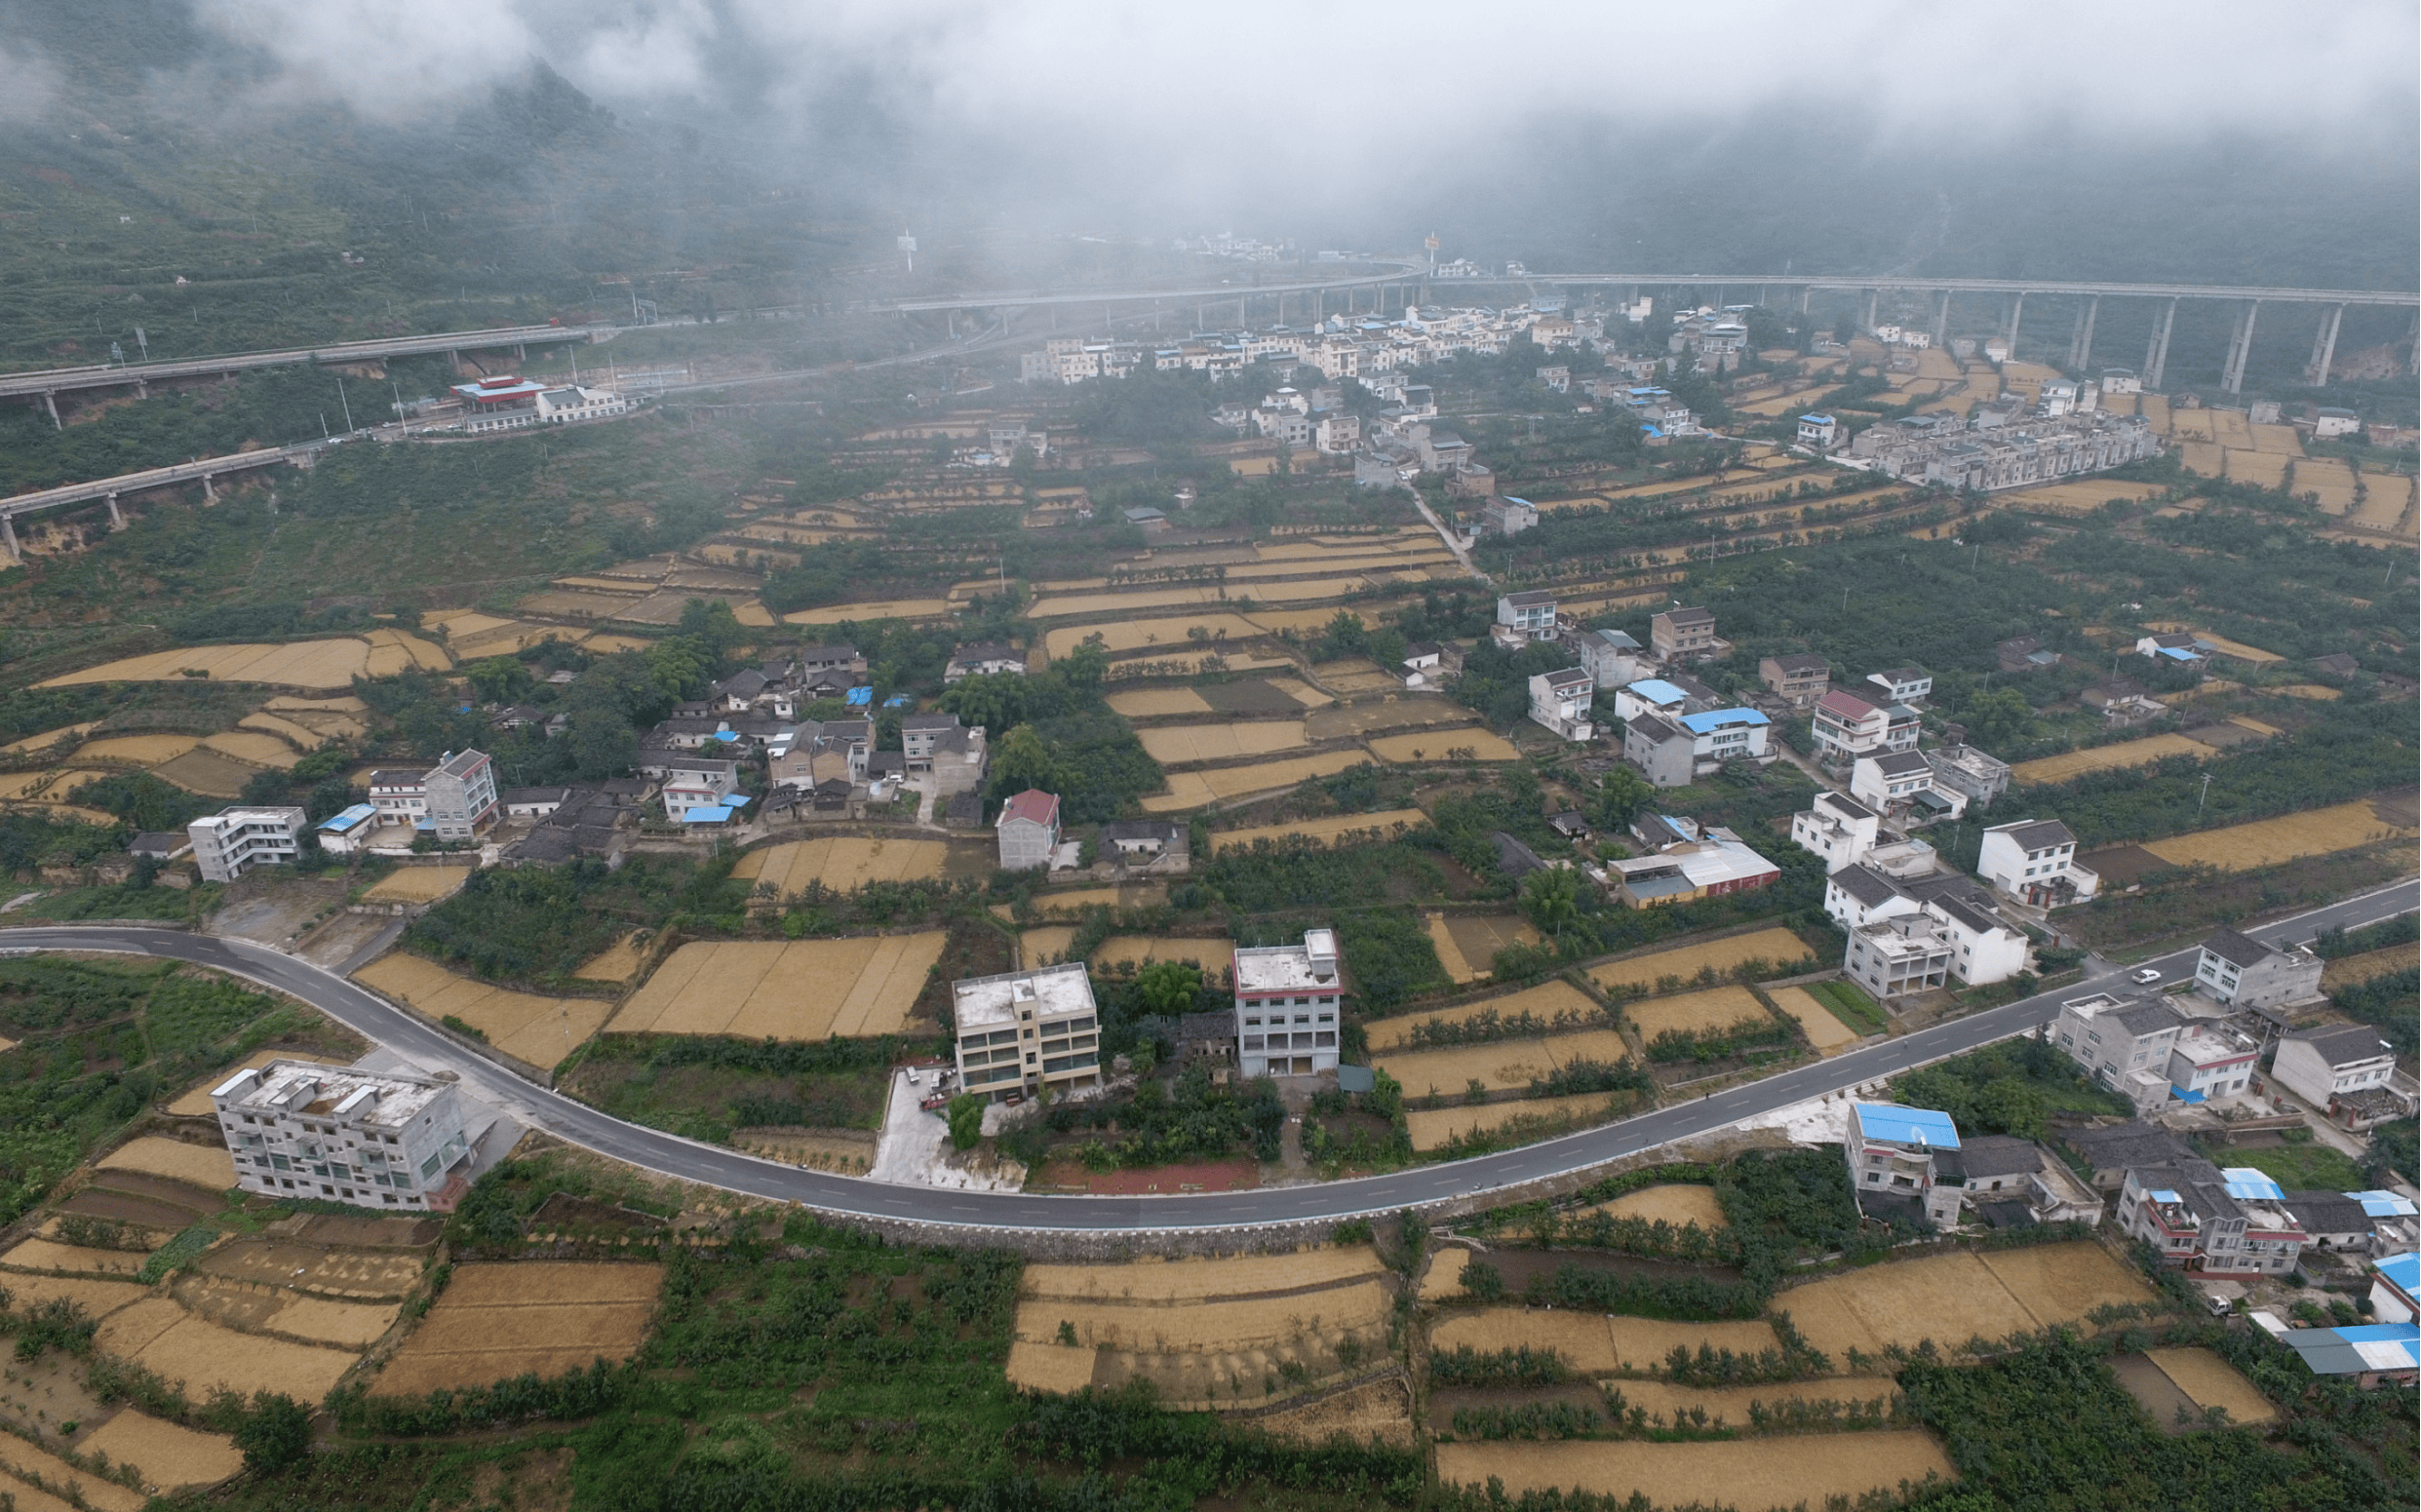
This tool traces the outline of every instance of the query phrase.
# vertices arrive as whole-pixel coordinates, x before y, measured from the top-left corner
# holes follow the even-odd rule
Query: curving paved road
[[[382,998],[321,967],[249,942],[140,927],[98,925],[0,929],[0,951],[75,950],[145,954],[207,965],[296,996],[371,1040],[433,1069],[453,1069],[467,1089],[557,1138],[657,1173],[840,1216],[974,1228],[1069,1232],[1216,1230],[1379,1215],[1518,1186],[1620,1158],[2026,1032],[2049,1020],[2060,999],[2087,989],[2075,985],[1805,1066],[1702,1100],[1492,1155],[1357,1180],[1221,1194],[1117,1198],[965,1192],[896,1185],[804,1171],[627,1123],[514,1076]],[[2246,931],[2264,941],[2305,941],[2326,926],[2359,927],[2421,909],[2421,881],[2409,879]],[[2147,962],[2174,981],[2194,967],[2191,948]]]

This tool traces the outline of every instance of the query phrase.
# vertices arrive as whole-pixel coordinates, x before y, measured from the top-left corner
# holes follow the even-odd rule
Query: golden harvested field
[[[2221,653],[2251,664],[2263,666],[2281,664],[2286,659],[2278,654],[2206,631],[2196,631],[2197,636]]]
[[[778,896],[788,897],[803,892],[811,880],[835,891],[849,892],[874,881],[902,881],[937,878],[943,875],[949,848],[947,841],[918,838],[836,836],[778,844],[745,853],[734,867],[735,876],[771,885]]]
[[[2172,420],[2171,405],[2166,396],[2143,394],[2138,396],[2138,411],[2148,422],[2152,430],[2163,435],[2169,434]]]
[[[2346,515],[2347,523],[2377,530],[2393,530],[2411,506],[2413,480],[2372,477],[2365,480],[2365,498]]]
[[[1888,1404],[1897,1390],[1895,1380],[1887,1376],[1833,1376],[1807,1381],[1734,1387],[1695,1387],[1653,1379],[1625,1379],[1619,1384],[1626,1406],[1644,1408],[1652,1415],[1651,1422],[1673,1422],[1677,1414],[1702,1408],[1711,1421],[1743,1426],[1750,1421],[1750,1406],[1760,1401],[1770,1406],[1788,1401],[1834,1401]]]
[[[1464,1268],[1474,1256],[1472,1252],[1459,1246],[1446,1246],[1434,1251],[1423,1271],[1418,1288],[1419,1300],[1433,1302],[1460,1295],[1463,1289]]]
[[[1603,1212],[1619,1218],[1636,1218],[1652,1221],[1660,1220],[1677,1226],[1694,1223],[1706,1230],[1728,1227],[1728,1221],[1712,1185],[1686,1182],[1653,1185],[1576,1212],[1575,1217]]]
[[[180,680],[188,669],[204,672],[211,680],[259,682],[336,691],[350,688],[354,676],[372,674],[372,647],[367,640],[348,639],[289,643],[260,643],[189,647],[118,660],[46,680],[41,686],[65,686],[117,681]]]
[[[181,756],[202,744],[200,737],[187,735],[156,734],[111,736],[86,742],[74,753],[78,761],[121,762],[148,766],[168,761]]]
[[[1700,1345],[1751,1354],[1779,1345],[1772,1326],[1762,1321],[1683,1323],[1628,1317],[1605,1317],[1561,1310],[1497,1306],[1456,1313],[1431,1329],[1431,1347],[1450,1350],[1467,1344],[1481,1352],[1521,1347],[1556,1350],[1581,1374],[1608,1374],[1626,1364],[1641,1368],[1657,1367],[1677,1343],[1695,1351]]]
[[[2088,482],[2047,485],[1998,495],[1995,501],[2005,507],[2077,515],[2091,513],[2113,498],[2137,501],[2164,491],[2158,485],[2111,481]]]
[[[2306,458],[2296,462],[2293,488],[2297,494],[2317,494],[2320,509],[2326,513],[2342,515],[2354,507],[2358,485],[2353,469],[2347,462],[2336,458]]]
[[[83,782],[93,780],[106,774],[97,771],[86,772],[43,770],[30,772],[0,774],[0,799],[20,800],[55,788],[61,793],[67,792]]]
[[[104,1279],[21,1274],[10,1277],[9,1287],[16,1306],[25,1310],[55,1300],[68,1300],[82,1308],[88,1316],[101,1319],[149,1297],[152,1288],[140,1284]]]
[[[1107,1356],[1095,1349],[1020,1338],[1012,1342],[1004,1367],[1007,1382],[1022,1389],[1071,1395],[1093,1384],[1096,1371]]]
[[[1368,747],[1382,760],[1394,763],[1475,760],[1484,761],[1503,761],[1519,759],[1519,750],[1497,733],[1475,726],[1460,728],[1439,729],[1379,737],[1368,740]]]
[[[1056,1339],[1061,1323],[1072,1324],[1080,1347],[1125,1349],[1153,1353],[1217,1353],[1277,1345],[1307,1335],[1357,1330],[1381,1322],[1391,1303],[1386,1286],[1375,1277],[1285,1296],[1238,1298],[1208,1307],[1182,1301],[1129,1304],[1110,1300],[1044,1298],[1020,1300],[1016,1316],[1016,1337],[1037,1343]]]
[[[1424,1024],[1450,1025],[1464,1023],[1492,1011],[1505,1019],[1526,1013],[1550,1023],[1558,1013],[1570,1014],[1593,1023],[1604,1010],[1592,999],[1566,982],[1553,981],[1523,990],[1474,1001],[1437,1012],[1412,1014],[1377,1021],[1367,1027],[1372,1049],[1384,1050],[1408,1045],[1416,1026]]]
[[[1389,1052],[1374,1062],[1401,1084],[1408,1100],[1435,1092],[1451,1098],[1462,1094],[1469,1081],[1477,1080],[1491,1092],[1522,1089],[1548,1076],[1555,1067],[1574,1061],[1619,1062],[1627,1055],[1627,1047],[1618,1030],[1606,1028],[1425,1050]]]
[[[1274,843],[1294,834],[1327,842],[1375,831],[1391,837],[1397,825],[1416,829],[1427,825],[1427,815],[1416,807],[1360,814],[1340,815],[1214,833],[1212,839],[1213,854],[1252,847],[1256,841],[1267,838]]]
[[[1029,608],[1028,617],[1037,620],[1116,610],[1126,612],[1226,601],[1227,596],[1213,587],[1181,587],[1153,590],[1062,595],[1039,599]],[[1256,597],[1267,590],[1256,589]]]
[[[1283,789],[1371,762],[1363,752],[1347,750],[1283,760],[1170,774],[1168,793],[1144,796],[1141,803],[1147,813],[1159,814],[1204,806],[1222,799]]]
[[[292,768],[300,758],[300,755],[287,742],[275,736],[255,731],[236,730],[207,736],[202,743],[204,747],[254,766],[281,769]]]
[[[2171,435],[2181,441],[2216,442],[2214,417],[2210,411],[2202,409],[2175,410],[2171,420]]]
[[[1831,1056],[1856,1044],[1860,1036],[1805,989],[1797,987],[1768,989],[1768,995],[1776,1006],[1798,1023],[1812,1045],[1820,1055]]]
[[[2256,450],[2229,449],[2225,457],[2226,474],[2231,480],[2254,484],[2268,488],[2278,488],[2284,483],[2287,470],[2294,459],[2285,455]]]
[[[1497,1130],[1523,1119],[1542,1119],[1560,1126],[1583,1127],[1606,1120],[1616,1105],[1616,1099],[1604,1093],[1493,1103],[1474,1106],[1457,1105],[1431,1109],[1408,1109],[1405,1114],[1411,1143],[1416,1150],[1439,1149],[1460,1135]]]
[[[198,1432],[129,1409],[121,1412],[82,1440],[77,1447],[84,1454],[104,1455],[113,1463],[135,1465],[146,1483],[169,1493],[187,1487],[209,1486],[229,1478],[242,1468],[243,1456],[230,1436]]]
[[[238,728],[257,731],[282,739],[301,752],[307,753],[317,748],[324,739],[319,733],[289,718],[263,712],[256,712],[242,717],[238,722]]]
[[[1123,885],[1091,887],[1042,893],[1035,896],[1034,907],[1044,913],[1074,915],[1086,909],[1099,907],[1136,909],[1155,906],[1167,902],[1167,887],[1159,883],[1131,883]]]
[[[20,755],[46,750],[53,745],[79,739],[97,725],[98,721],[86,721],[24,737],[0,747],[0,755]]]
[[[1119,1264],[1029,1264],[1020,1283],[1020,1298],[1140,1303],[1194,1303],[1338,1285],[1381,1273],[1383,1267],[1370,1245],[1315,1247],[1293,1254],[1172,1260],[1148,1259]]]
[[[2253,448],[2260,451],[2297,457],[2304,454],[2300,434],[2293,425],[2278,424],[2256,424],[2248,426]]]
[[[1168,765],[1218,761],[1269,754],[1302,747],[1307,743],[1302,720],[1271,719],[1211,724],[1189,724],[1147,728],[1138,732],[1139,741],[1154,759]]]
[[[583,647],[601,655],[626,651],[644,650],[656,643],[651,640],[598,631],[586,637],[580,642]]]
[[[1514,944],[1536,945],[1541,937],[1519,914],[1481,915],[1428,913],[1425,925],[1448,977],[1460,986],[1493,975],[1493,962],[1497,951]]]
[[[1770,1017],[1753,992],[1743,986],[1728,986],[1680,993],[1672,996],[1629,1001],[1623,1005],[1623,1013],[1634,1023],[1644,1041],[1651,1041],[1666,1031],[1690,1032],[1719,1029],[1735,1024],[1763,1020]]]
[[[2246,1425],[2270,1421],[2278,1415],[2272,1403],[2241,1374],[2209,1349],[2200,1347],[2147,1349],[2147,1356],[2198,1408],[2223,1408],[2234,1424]]]
[[[1255,1418],[1258,1430],[1299,1443],[1319,1445],[1342,1433],[1357,1445],[1375,1440],[1402,1449],[1411,1449],[1415,1442],[1408,1384],[1398,1376],[1373,1379],[1301,1407],[1290,1408]]]
[[[2209,865],[2229,871],[2248,870],[2356,847],[2378,840],[2412,838],[2421,832],[2381,817],[2374,810],[2371,800],[2362,799],[2334,806],[2147,843],[2143,847],[2171,865]]]
[[[2415,954],[2413,947],[2405,945],[2330,959],[2323,965],[2323,991],[2331,992],[2344,986],[2368,981],[2378,976],[2400,971],[2414,964]]]
[[[0,1476],[0,1484],[12,1488],[12,1512],[53,1512],[54,1508],[90,1507],[93,1512],[140,1512],[148,1500],[143,1493],[110,1482],[103,1481],[14,1434],[0,1435],[0,1465],[6,1466],[7,1476]],[[31,1482],[61,1489],[73,1487],[78,1499],[73,1504],[35,1487]]]
[[[428,1315],[372,1383],[375,1395],[411,1395],[435,1389],[485,1384],[531,1370],[549,1377],[602,1357],[613,1362],[628,1358],[644,1335],[662,1280],[661,1266],[634,1264],[557,1262],[462,1264]]]
[[[2225,472],[2226,451],[2214,443],[2204,441],[2184,440],[2176,443],[2174,448],[2186,472],[2215,479]]]
[[[1986,1254],[1954,1253],[1870,1267],[1787,1289],[1775,1301],[1812,1344],[1840,1360],[1852,1346],[1872,1354],[1894,1342],[1909,1349],[1928,1338],[1946,1352],[1978,1336],[1989,1339],[2081,1320],[2098,1304],[2149,1300],[2152,1292],[2127,1267],[2089,1240]]]
[[[1352,696],[1364,693],[1393,690],[1400,685],[1393,676],[1366,658],[1347,658],[1332,662],[1315,664],[1311,670],[1321,685],[1338,695]]]
[[[101,1324],[95,1342],[104,1352],[141,1365],[173,1382],[182,1381],[189,1393],[200,1395],[220,1384],[249,1396],[257,1391],[283,1392],[300,1401],[316,1401],[357,1361],[354,1352],[312,1346],[233,1331],[190,1313],[170,1298],[149,1298],[111,1314]]]
[[[132,1171],[185,1182],[210,1192],[223,1192],[236,1183],[232,1157],[225,1148],[200,1145],[155,1136],[141,1136],[114,1149],[96,1163],[98,1169]]]
[[[1539,1443],[1447,1443],[1437,1448],[1440,1480],[1473,1487],[1500,1480],[1508,1494],[1581,1489],[1618,1501],[1637,1493],[1659,1506],[1713,1503],[1745,1509],[1819,1505],[1832,1496],[1851,1499],[1933,1476],[1952,1481],[1956,1472],[1935,1440],[1920,1430],[1881,1430],[1855,1433],[1796,1435],[1727,1442],[1569,1441]]]
[[[1203,938],[1160,938],[1137,936],[1112,936],[1093,953],[1094,964],[1104,966],[1118,962],[1133,962],[1139,971],[1145,963],[1155,960],[1192,960],[1202,968],[1208,978],[1215,982],[1232,971],[1234,947],[1230,940]]]
[[[42,1272],[59,1271],[108,1278],[123,1276],[132,1279],[148,1257],[144,1251],[105,1250],[67,1245],[49,1238],[28,1238],[0,1256],[0,1268]]]
[[[794,612],[781,617],[788,624],[838,624],[845,622],[889,619],[939,619],[949,615],[950,605],[946,599],[922,598],[827,605]]]
[[[1028,927],[1019,936],[1022,966],[1028,968],[1063,960],[1076,931],[1076,925]]]
[[[1745,962],[1760,959],[1778,964],[1811,957],[1810,949],[1790,931],[1776,927],[1623,959],[1591,969],[1590,979],[1603,989],[1631,992],[1651,990],[1661,978],[1672,976],[1688,982],[1708,966],[1723,974]]]
[[[1162,717],[1206,715],[1214,712],[1211,705],[1191,688],[1154,688],[1124,690],[1109,694],[1106,700],[1113,711],[1129,718]]]
[[[634,943],[635,933],[625,936],[605,950],[580,965],[572,974],[578,980],[620,984],[627,983],[644,963],[644,955]]]
[[[359,1302],[297,1295],[264,1318],[261,1326],[278,1333],[332,1345],[365,1350],[388,1332],[401,1312],[401,1302]]]
[[[1054,659],[1065,655],[1088,640],[1097,637],[1112,654],[1152,649],[1173,652],[1197,652],[1219,648],[1220,642],[1251,640],[1265,634],[1261,627],[1233,612],[1216,612],[1180,617],[1123,620],[1107,624],[1058,627],[1045,633],[1043,641],[1047,656]],[[1210,640],[1196,642],[1188,633],[1198,627]]]
[[[936,930],[908,935],[788,942],[699,942],[681,946],[628,1000],[610,1025],[618,1032],[722,1034],[800,1040],[890,1033],[900,1031],[941,952],[946,934]]]
[[[190,1117],[211,1115],[215,1107],[209,1097],[212,1090],[241,1069],[258,1068],[277,1059],[315,1064],[340,1064],[328,1057],[280,1049],[266,1049],[257,1052],[237,1065],[213,1072],[166,1105],[166,1111],[176,1116]]]
[[[2128,741],[2015,763],[2011,773],[2012,781],[2025,786],[2063,782],[2089,772],[2152,764],[2167,757],[2183,756],[2201,758],[2210,756],[2212,749],[2175,733],[2163,733]]]
[[[362,901],[370,903],[431,903],[449,896],[459,889],[477,868],[473,866],[403,866],[364,891]]]
[[[376,959],[354,974],[358,982],[407,1003],[431,1019],[457,1018],[478,1029],[497,1050],[538,1066],[553,1066],[596,1032],[612,1011],[611,1002],[598,998],[552,997],[510,990],[455,974],[423,957],[398,950]]]

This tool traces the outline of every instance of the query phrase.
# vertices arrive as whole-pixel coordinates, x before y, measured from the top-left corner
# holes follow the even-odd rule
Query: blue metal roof
[[[2180,662],[2191,662],[2202,659],[2195,653],[2180,648],[2158,648],[2157,655]]]
[[[731,806],[693,806],[684,812],[683,822],[689,824],[717,824],[729,822],[733,814]]]
[[[1694,734],[1705,734],[1721,727],[1738,725],[1765,726],[1772,723],[1768,717],[1756,711],[1743,708],[1734,708],[1682,716],[1678,721]]]
[[[358,803],[348,807],[321,824],[318,828],[324,831],[341,831],[349,829],[360,823],[376,817],[377,811],[374,805],[368,803]]]
[[[1865,1136],[1896,1143],[1953,1149],[1961,1147],[1953,1120],[1943,1112],[1896,1105],[1853,1104],[1860,1129]]]
[[[1689,695],[1677,685],[1662,679],[1652,678],[1636,681],[1627,685],[1624,690],[1640,698],[1659,705],[1671,703],[1686,702]]]
[[[2284,1190],[2275,1180],[2256,1168],[2221,1168],[2225,1189],[2231,1197],[2273,1200],[2283,1200]],[[2202,1101],[2199,1096],[2191,1101]]]
[[[844,691],[844,705],[871,708],[874,690],[870,687],[855,687]]]
[[[2373,1189],[2345,1193],[2362,1205],[2366,1215],[2373,1217],[2412,1216],[2421,1211],[2412,1200],[2393,1191]]]
[[[1802,423],[1812,423],[1829,425],[1834,423],[1834,418],[1828,414],[1809,413],[1800,417]]]
[[[2206,1096],[2204,1092],[2172,1085],[2172,1094],[2180,1101],[2192,1104],[2198,1104],[2206,1101]],[[2229,1188],[2231,1195],[2244,1196],[2257,1196],[2265,1194],[2257,1192],[2238,1192],[2232,1184]]]
[[[2408,1252],[2380,1259],[2375,1267],[2381,1275],[2410,1294],[2421,1294],[2421,1254]]]
[[[2156,1202],[2168,1205],[2174,1205],[2182,1202],[2180,1195],[2172,1189],[2153,1189],[2149,1194],[2150,1199]]]

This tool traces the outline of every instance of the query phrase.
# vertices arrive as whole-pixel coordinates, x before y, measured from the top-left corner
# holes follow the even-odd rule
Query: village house
[[[1537,508],[1527,500],[1492,494],[1484,501],[1481,512],[1482,529],[1484,533],[1497,536],[1510,536],[1536,526],[1539,521]]]
[[[202,880],[210,882],[232,882],[256,866],[292,863],[298,857],[301,838],[308,825],[304,808],[288,805],[235,805],[189,822],[186,832]]]
[[[1824,657],[1803,652],[1761,657],[1759,670],[1760,679],[1771,691],[1794,708],[1810,708],[1829,689],[1830,664]]]
[[[1031,789],[1012,795],[1004,802],[995,824],[999,868],[1009,871],[1048,869],[1060,842],[1060,800],[1057,795]]]
[[[2239,1008],[2272,1008],[2319,1000],[2324,963],[2308,949],[2283,950],[2261,944],[2232,929],[2222,929],[2202,944],[2194,976],[2196,989],[2224,1005]]]
[[[261,1195],[343,1202],[363,1207],[445,1211],[464,1187],[473,1152],[456,1085],[404,1072],[371,1073],[361,1069],[273,1058],[264,1067],[239,1069],[211,1091],[214,1113],[235,1167],[237,1186]]]
[[[2031,635],[2023,635],[1997,642],[1995,646],[1996,668],[2001,673],[2012,674],[2044,670],[2060,665],[2063,659],[2060,653],[2044,648],[2041,638]]]
[[[1887,743],[1892,727],[1892,718],[1884,709],[1846,691],[1836,689],[1823,693],[1813,706],[1812,735],[1817,759],[1831,765],[1846,765],[1864,754],[1891,749]]]
[[[2281,1036],[2274,1052],[2270,1074],[2277,1083],[2333,1120],[2349,1127],[2365,1127],[2408,1114],[2409,1107],[2394,1089],[2395,1050],[2373,1027],[2352,1024],[2295,1030]]]
[[[1532,676],[1529,679],[1530,709],[1528,717],[1568,741],[1582,742],[1592,738],[1591,709],[1595,690],[1594,680],[1586,670],[1577,667]]]
[[[1912,826],[1959,818],[1968,808],[1968,795],[1962,791],[1936,787],[1934,767],[1925,753],[1910,751],[1886,751],[1858,756],[1854,763],[1850,795],[1893,819]]]
[[[1881,833],[1879,816],[1856,800],[1826,790],[1818,790],[1809,810],[1798,811],[1792,818],[1791,837],[1794,842],[1823,860],[1830,873],[1860,861],[1878,842]]]
[[[747,800],[737,796],[738,775],[736,762],[726,759],[700,757],[684,757],[668,763],[660,795],[669,820],[686,823],[692,810],[730,808]]]
[[[1922,1217],[1933,1227],[1955,1226],[1962,1208],[1963,1186],[1938,1180],[1936,1157],[1960,1150],[1962,1141],[1950,1117],[1939,1111],[1851,1101],[1843,1147],[1859,1208],[1870,1216],[1887,1217],[1894,1208]]]
[[[1677,843],[1648,857],[1611,860],[1606,866],[1612,894],[1628,908],[1660,907],[1765,887],[1779,879],[1779,868],[1748,847],[1735,833],[1722,827],[1707,827],[1698,838]]]
[[[2169,713],[2167,705],[2152,697],[2150,687],[2131,678],[2118,677],[2087,686],[2079,695],[2079,701],[2085,707],[2100,713],[2108,725],[2114,728],[2125,728],[2166,717]]]
[[[1578,660],[1590,674],[1599,691],[1618,688],[1640,679],[1647,674],[1651,661],[1638,641],[1625,632],[1612,629],[1584,631],[1576,638]]]
[[[1496,624],[1510,632],[1522,641],[1553,638],[1557,627],[1556,595],[1546,591],[1526,591],[1499,596]]]
[[[2075,837],[2065,825],[2055,821],[2019,821],[1987,829],[1983,834],[1976,873],[2000,891],[2037,908],[2053,908],[2090,901],[2099,888],[2098,874],[2077,863]]]
[[[2262,1174],[2249,1168],[2220,1169],[2200,1157],[2186,1156],[2167,1164],[2128,1169],[2118,1197],[2115,1216],[2123,1232],[2151,1246],[2166,1265],[2208,1275],[2284,1275],[2292,1270],[2309,1238],[2284,1204],[2284,1193]]]
[[[1089,1088],[1100,1084],[1099,1017],[1086,967],[1078,961],[1041,968],[957,981],[952,986],[955,1056],[959,1086],[966,1092],[996,1102],[1011,1094]]]
[[[1112,821],[1099,828],[1099,843],[1102,851],[1130,867],[1151,867],[1163,860],[1184,861],[1188,858],[1189,838],[1187,828],[1173,821],[1145,819]]]
[[[1929,696],[1933,688],[1933,679],[1931,674],[1916,668],[1899,668],[1869,674],[1864,680],[1866,685],[1875,691],[1869,697],[1879,697],[1886,705],[1915,703]]]
[[[1307,930],[1300,945],[1237,948],[1234,952],[1233,980],[1239,1071],[1243,1075],[1308,1075],[1337,1070],[1343,1011],[1341,963],[1336,933],[1327,927]]]
[[[1715,637],[1715,615],[1703,607],[1675,607],[1651,616],[1651,644],[1658,657],[1668,662],[1704,659],[1721,655],[1729,646]]]
[[[2064,1001],[2051,1027],[2052,1040],[2094,1079],[2130,1100],[2140,1112],[2163,1106],[2171,1097],[2167,1069],[2171,1051],[2191,1023],[2168,1003],[2157,997],[2118,998],[2106,992]]]
[[[1933,785],[1937,794],[1962,794],[1970,806],[1982,809],[2007,791],[2011,776],[2011,765],[1971,745],[1957,744],[1923,752],[1933,770]]]
[[[346,855],[362,850],[381,827],[378,812],[374,805],[365,802],[351,805],[320,824],[316,831],[320,850],[331,855]]]

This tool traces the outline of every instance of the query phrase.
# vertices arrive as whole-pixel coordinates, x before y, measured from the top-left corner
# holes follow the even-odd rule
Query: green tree
[[[994,755],[990,790],[996,799],[1032,788],[1055,792],[1059,775],[1057,765],[1034,725],[1021,723],[1008,731]]]
[[[510,704],[524,699],[534,685],[534,679],[527,667],[515,657],[499,655],[473,662],[461,670],[482,701]]]
[[[1595,797],[1595,821],[1600,829],[1618,831],[1627,828],[1656,795],[1658,790],[1643,774],[1626,765],[1616,765],[1604,775]]]
[[[739,624],[727,601],[693,598],[685,601],[677,628],[679,636],[696,641],[712,660],[719,663],[730,655],[734,648],[752,640],[752,632]]]
[[[971,1093],[962,1093],[951,1099],[947,1110],[950,1137],[955,1148],[961,1150],[973,1148],[981,1140],[985,1099]]]
[[[1182,961],[1159,961],[1147,966],[1137,977],[1137,989],[1144,1003],[1155,1015],[1174,1016],[1191,1010],[1201,985],[1201,974],[1195,966]]]
[[[1527,876],[1522,886],[1521,903],[1525,913],[1542,933],[1559,940],[1579,917],[1579,873],[1574,868],[1550,867]]]
[[[243,1452],[246,1469],[257,1475],[273,1474],[302,1460],[310,1452],[311,1439],[310,1413],[284,1393],[261,1392],[254,1395],[249,1412],[233,1435],[236,1446]]]

